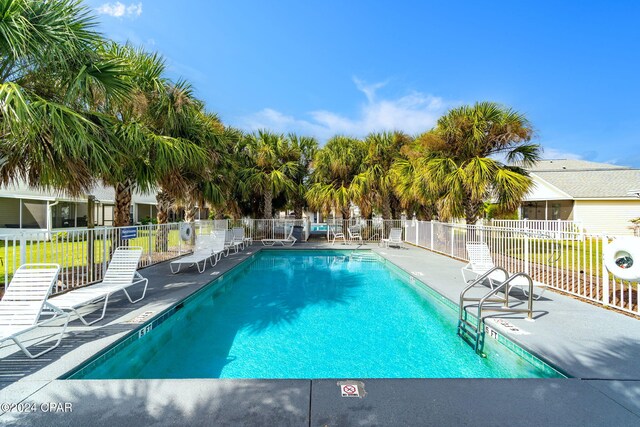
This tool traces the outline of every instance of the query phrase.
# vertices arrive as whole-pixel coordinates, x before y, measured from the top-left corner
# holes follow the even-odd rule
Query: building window
[[[75,226],[75,203],[67,202],[59,202],[52,207],[52,228],[67,228]]]
[[[554,220],[560,219],[560,203],[555,203],[551,205],[551,219]]]
[[[47,201],[27,200],[23,200],[22,213],[22,228],[47,229]]]
[[[20,228],[20,200],[11,198],[0,198],[0,227],[7,228]]]

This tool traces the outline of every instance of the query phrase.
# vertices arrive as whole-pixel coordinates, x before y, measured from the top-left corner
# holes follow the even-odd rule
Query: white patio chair
[[[402,238],[402,228],[391,228],[388,238],[381,238],[380,245],[388,248],[393,245],[400,247],[403,247],[404,245]]]
[[[76,289],[59,296],[54,297],[49,300],[50,304],[60,309],[73,312],[86,325],[91,325],[104,318],[110,296],[121,290],[132,304],[144,299],[149,281],[139,274],[137,270],[143,251],[142,247],[130,246],[128,247],[118,247],[113,254],[102,281],[96,284]],[[78,309],[103,301],[104,299],[101,316],[88,323]],[[142,294],[139,298],[134,300],[126,289],[139,283],[144,283]]]
[[[29,358],[36,358],[54,349],[59,345],[68,325],[69,315],[56,307],[51,305],[47,300],[58,277],[60,266],[56,264],[24,264],[17,269],[0,302],[0,343],[11,339]],[[19,339],[20,335],[58,319],[62,317],[66,318],[64,324],[54,345],[36,354],[32,354],[24,343]],[[51,318],[41,321],[40,316],[52,315]],[[50,310],[44,314],[43,310]]]
[[[359,225],[347,227],[348,234],[349,238],[349,242],[350,241],[358,240],[359,244],[363,244],[363,239],[361,233],[361,227]]]
[[[331,224],[329,225],[328,226],[328,230],[330,234],[330,239],[332,239],[332,245],[334,245],[336,240],[337,239],[341,239],[343,240],[343,244],[346,244],[346,237],[343,231],[343,229],[341,225]]]
[[[293,231],[294,227],[293,226],[285,226],[285,231],[289,227],[289,231],[284,239],[262,239],[261,241],[263,245],[268,246],[274,246],[277,242],[283,246],[290,243],[290,246],[293,246],[297,240],[293,235]]]

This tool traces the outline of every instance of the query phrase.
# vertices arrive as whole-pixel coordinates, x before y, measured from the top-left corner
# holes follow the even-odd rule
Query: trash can
[[[298,242],[304,241],[304,235],[303,233],[304,227],[299,225],[294,225],[293,228],[292,236],[295,237]]]

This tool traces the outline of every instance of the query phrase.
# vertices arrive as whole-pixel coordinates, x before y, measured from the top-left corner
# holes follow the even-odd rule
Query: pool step
[[[474,323],[470,322],[466,317],[466,309],[464,318],[459,319],[457,332],[459,336],[475,349],[474,350],[480,354],[482,354],[482,350],[484,345],[484,328],[480,329],[478,322]]]
[[[356,260],[359,261],[370,261],[374,262],[379,260],[379,258],[375,253],[368,251],[364,252],[352,252],[350,255],[350,259]]]

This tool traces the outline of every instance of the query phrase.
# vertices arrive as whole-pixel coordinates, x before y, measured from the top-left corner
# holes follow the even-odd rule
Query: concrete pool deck
[[[177,275],[170,275],[168,262],[140,270],[149,280],[148,297],[133,306],[121,296],[110,302],[106,318],[95,326],[86,327],[74,319],[60,347],[35,360],[28,359],[16,346],[4,344],[0,349],[0,423],[10,425],[201,425],[430,425],[640,425],[640,324],[636,319],[549,291],[534,306],[536,317],[534,322],[525,321],[522,315],[500,315],[519,330],[517,334],[490,320],[489,326],[574,378],[566,379],[362,379],[366,394],[363,398],[342,398],[336,379],[304,380],[232,380],[210,379],[168,380],[57,380],[63,375],[139,326],[128,322],[146,311],[154,316],[195,292],[263,247],[256,245],[242,252],[224,259],[214,268],[209,267],[202,276],[190,268]],[[452,301],[457,302],[459,293],[464,286],[460,272],[463,263],[419,248],[383,249],[369,243],[360,248],[372,249]],[[347,249],[355,246],[307,243],[295,245],[292,249]],[[30,333],[35,338],[44,336],[43,327]],[[21,407],[1,405],[21,403]]]

